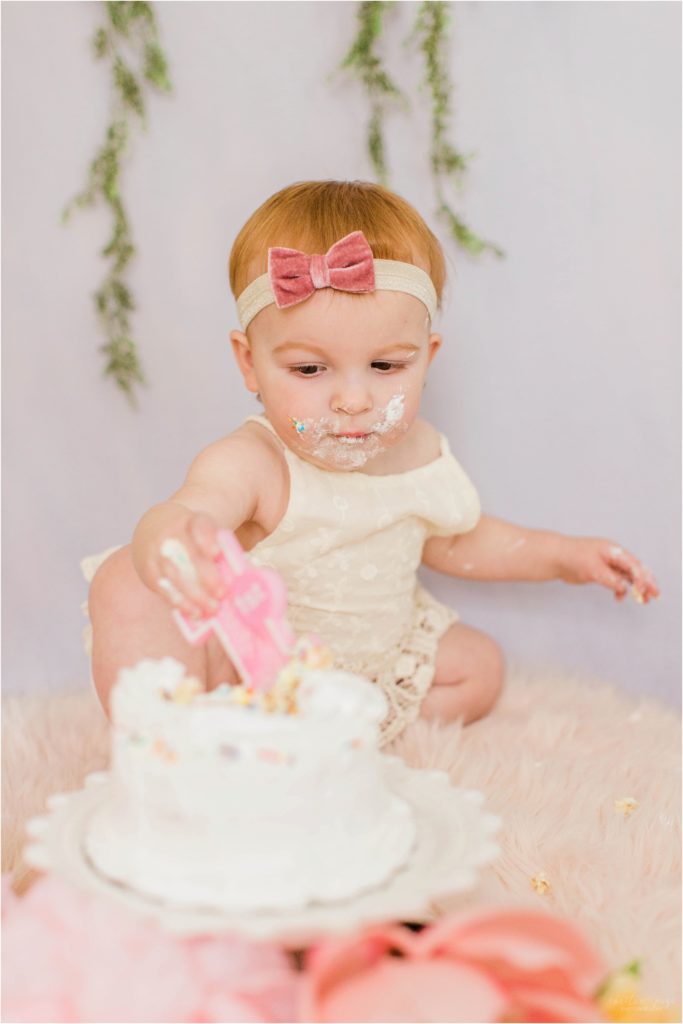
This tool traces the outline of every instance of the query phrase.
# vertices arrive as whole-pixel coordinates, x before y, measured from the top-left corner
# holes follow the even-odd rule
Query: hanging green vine
[[[110,375],[129,400],[134,401],[133,386],[146,383],[130,325],[130,315],[136,307],[124,273],[135,253],[128,217],[121,194],[122,159],[127,150],[131,121],[137,117],[146,131],[147,123],[143,93],[146,84],[159,91],[171,91],[166,59],[159,44],[155,17],[151,2],[113,0],[100,5],[107,23],[95,31],[93,46],[96,59],[110,62],[113,89],[111,120],[104,139],[91,164],[85,188],[65,207],[62,218],[67,223],[75,209],[81,209],[102,201],[109,207],[113,220],[112,235],[100,254],[109,262],[109,270],[101,286],[94,295],[95,305],[107,340],[102,349],[106,358],[105,374]],[[124,48],[138,61],[139,69],[136,73],[127,61]]]
[[[472,155],[464,156],[448,141],[447,134],[451,117],[451,98],[452,88],[448,72],[447,57],[448,29],[450,25],[449,4],[438,0],[425,0],[420,5],[414,32],[408,42],[416,37],[425,60],[425,75],[424,84],[430,89],[432,101],[432,138],[430,159],[437,200],[437,215],[445,220],[453,237],[466,250],[476,256],[488,249],[501,259],[505,254],[497,245],[481,240],[451,208],[444,194],[443,182],[451,178],[456,188],[462,187],[462,177]]]
[[[381,184],[386,185],[388,179],[383,128],[383,122],[387,106],[394,101],[408,110],[409,101],[389,76],[376,49],[376,43],[381,37],[385,15],[395,0],[364,0],[358,4],[356,17],[358,24],[357,35],[338,70],[349,70],[360,80],[370,100],[371,111],[367,134],[367,148],[375,174]]]
[[[476,256],[489,249],[500,258],[506,254],[496,245],[480,239],[452,209],[445,195],[444,184],[450,179],[457,189],[462,187],[463,176],[471,156],[465,156],[454,147],[447,137],[451,118],[451,85],[446,57],[450,20],[447,1],[426,0],[420,4],[414,27],[404,46],[417,42],[425,62],[425,76],[422,84],[431,92],[431,136],[430,161],[437,202],[436,214],[445,221],[453,238],[466,250]],[[385,11],[393,3],[382,0],[365,0],[357,6],[358,32],[339,70],[350,69],[360,81],[370,99],[371,117],[368,128],[367,145],[374,171],[379,183],[386,185],[388,177],[382,123],[387,100],[400,99],[405,109],[409,106],[408,100],[390,78],[377,52],[377,47],[382,33]]]

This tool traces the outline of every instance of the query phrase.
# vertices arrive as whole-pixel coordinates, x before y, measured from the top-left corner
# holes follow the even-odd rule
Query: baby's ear
[[[428,365],[430,364],[442,344],[442,335],[434,333],[429,336],[428,345]]]
[[[253,393],[257,393],[259,389],[254,370],[253,357],[250,344],[246,334],[241,331],[233,330],[230,335],[230,339],[237,364],[242,375],[246,386],[249,391]]]

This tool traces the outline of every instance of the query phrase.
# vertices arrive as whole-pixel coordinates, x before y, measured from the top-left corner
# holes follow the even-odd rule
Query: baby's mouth
[[[355,432],[351,433],[342,433],[331,435],[339,442],[346,444],[360,444],[372,436],[372,432],[360,433],[362,432]]]

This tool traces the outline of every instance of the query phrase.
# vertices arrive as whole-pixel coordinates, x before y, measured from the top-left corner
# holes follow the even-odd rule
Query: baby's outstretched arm
[[[633,586],[634,596],[644,603],[659,596],[659,589],[654,577],[636,558],[613,541],[603,538],[573,537],[550,531],[523,528],[491,516],[482,516],[475,528],[467,533],[445,538],[435,537],[428,540],[423,551],[423,564],[451,576],[492,581],[538,581],[561,579],[569,583],[598,583],[614,591],[616,599],[622,600],[628,592],[628,583]]]
[[[260,427],[248,423],[234,433],[210,446],[194,460],[183,486],[167,500],[150,509],[139,522],[132,544],[118,549],[99,567],[90,587],[89,608],[93,629],[92,671],[95,688],[105,710],[109,710],[109,696],[121,669],[135,664],[143,658],[174,657],[207,688],[237,680],[238,673],[217,640],[196,648],[182,635],[170,613],[173,607],[182,610],[188,617],[210,617],[222,585],[214,559],[218,528],[237,530],[245,524],[252,533],[266,532],[269,520],[263,515],[270,501],[281,502],[281,466],[273,446],[259,437]]]
[[[214,561],[219,552],[217,533],[222,527],[233,530],[254,518],[259,499],[261,459],[252,438],[232,435],[204,450],[194,461],[181,488],[167,500],[151,508],[141,519],[134,533],[132,548],[133,561],[139,576],[146,585],[173,606],[190,615],[208,615],[215,611],[225,589]]]

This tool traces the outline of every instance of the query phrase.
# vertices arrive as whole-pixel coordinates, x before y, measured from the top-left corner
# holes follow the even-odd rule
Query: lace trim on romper
[[[290,473],[290,501],[284,518],[272,534],[254,547],[249,554],[257,564],[270,565],[284,576],[290,595],[289,617],[295,632],[317,632],[333,649],[336,667],[364,676],[381,687],[388,704],[388,713],[381,726],[380,745],[385,746],[418,717],[421,704],[433,682],[438,642],[459,615],[431,595],[415,577],[425,539],[429,536],[446,536],[472,529],[480,516],[479,499],[470,481],[451,454],[445,437],[441,437],[441,456],[433,462],[401,474],[375,476],[354,471],[340,472],[324,470],[303,460],[279,439]],[[350,585],[359,566],[361,579],[367,580],[365,558],[384,559],[385,571],[389,573],[388,560],[408,562],[411,551],[417,555],[405,568],[400,580],[408,585],[408,625],[394,637],[387,636],[372,644],[354,639],[354,618],[344,601],[357,594]],[[309,589],[337,565],[338,594],[329,583],[311,599]],[[403,531],[381,541],[382,524],[393,501],[395,528]],[[338,621],[341,634],[348,630],[348,643],[337,646],[325,634]],[[255,415],[248,417],[278,436],[266,417]],[[345,565],[345,554],[362,558],[348,569]],[[365,618],[377,618],[371,599]],[[333,532],[337,534],[325,547],[325,541]],[[406,553],[390,545],[405,545]]]
[[[382,689],[388,703],[388,713],[380,727],[380,747],[388,744],[419,716],[420,706],[432,684],[435,672],[435,660],[439,641],[452,623],[458,621],[459,617],[455,611],[442,604],[418,584],[415,594],[415,617],[412,627],[400,642],[395,653],[395,659],[379,667],[369,658],[345,659],[340,667],[368,678]]]

